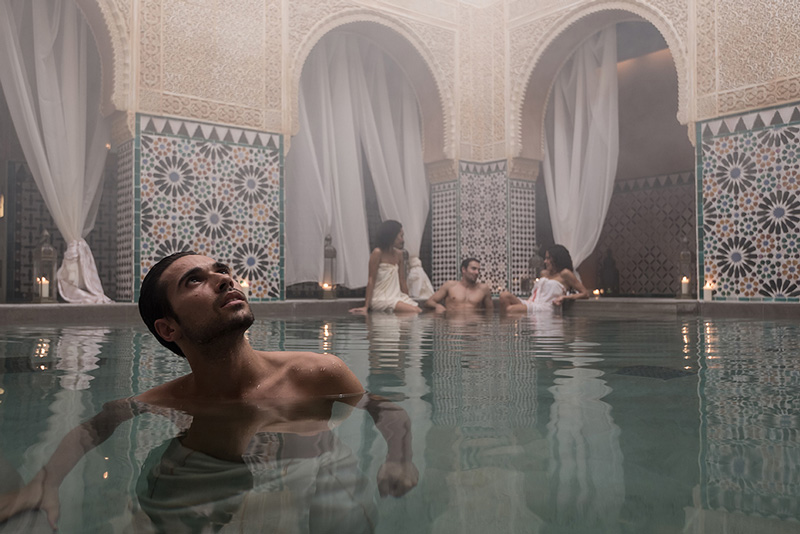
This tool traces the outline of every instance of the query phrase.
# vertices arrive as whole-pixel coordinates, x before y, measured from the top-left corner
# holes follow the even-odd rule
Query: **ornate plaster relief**
[[[423,60],[433,79],[437,89],[444,125],[444,153],[446,157],[453,157],[454,153],[452,146],[454,135],[454,107],[453,103],[455,66],[455,30],[434,25],[428,22],[399,15],[390,16],[375,9],[360,7],[354,3],[341,0],[312,1],[307,0],[289,3],[288,9],[288,37],[286,49],[294,52],[288,62],[286,81],[290,85],[285,108],[289,110],[289,134],[295,134],[299,127],[297,104],[299,91],[299,83],[303,65],[310,52],[323,36],[332,30],[345,24],[363,22],[379,24],[392,30],[404,38]],[[401,64],[405,58],[396,57]]]
[[[87,21],[95,39],[101,59],[102,79],[102,112],[108,116],[116,110],[123,110],[127,108],[131,89],[131,81],[130,76],[131,68],[130,9],[130,0],[75,0]]]

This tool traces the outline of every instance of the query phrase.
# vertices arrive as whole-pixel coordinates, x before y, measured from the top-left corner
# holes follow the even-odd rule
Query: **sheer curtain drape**
[[[109,302],[103,291],[91,250],[84,239],[93,227],[101,194],[102,176],[110,130],[108,121],[99,114],[100,86],[89,80],[99,80],[99,66],[89,29],[73,0],[34,1],[22,0],[0,0],[0,80],[23,151],[35,181],[54,220],[68,247],[58,273],[59,293],[68,302]]]
[[[412,88],[396,64],[377,47],[360,37],[344,33],[334,33],[326,37],[310,54],[301,76],[299,108],[300,131],[294,138],[286,162],[286,241],[287,255],[286,284],[322,280],[324,235],[330,233],[337,251],[336,282],[351,287],[365,286],[367,282],[369,247],[361,167],[362,153],[371,173],[382,218],[399,220],[404,226],[406,247],[412,257],[418,255],[428,211],[428,190],[423,165],[421,131],[417,100]]]
[[[554,239],[570,251],[575,268],[590,255],[598,241],[613,191],[619,151],[616,29],[612,26],[591,37],[573,55],[561,70],[554,85],[545,139],[544,177]]]

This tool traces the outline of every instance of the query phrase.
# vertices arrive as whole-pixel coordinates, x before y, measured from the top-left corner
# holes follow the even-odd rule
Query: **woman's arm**
[[[564,269],[560,274],[567,287],[577,292],[578,293],[569,294],[558,297],[552,301],[556,305],[561,304],[565,300],[589,299],[589,292],[572,271],[568,269]]]
[[[349,311],[352,313],[367,313],[371,302],[373,292],[379,264],[380,264],[381,252],[380,248],[375,248],[370,255],[368,271],[368,282],[366,287],[365,302],[364,306],[360,308],[354,308]]]

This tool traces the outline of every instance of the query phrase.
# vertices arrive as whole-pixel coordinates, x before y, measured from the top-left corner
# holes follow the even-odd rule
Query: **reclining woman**
[[[398,313],[419,313],[421,310],[417,303],[408,295],[408,289],[405,276],[405,268],[402,250],[404,246],[404,233],[401,223],[394,220],[387,220],[380,225],[376,239],[377,246],[370,255],[368,277],[364,307],[350,309],[351,313],[365,314],[369,311],[392,311]]]
[[[545,268],[535,283],[530,297],[524,301],[509,292],[501,292],[499,299],[500,313],[533,313],[541,311],[547,311],[551,312],[565,300],[572,300],[589,298],[589,292],[575,275],[571,257],[568,251],[564,246],[556,244],[548,247],[545,256]],[[570,290],[575,292],[569,294]]]

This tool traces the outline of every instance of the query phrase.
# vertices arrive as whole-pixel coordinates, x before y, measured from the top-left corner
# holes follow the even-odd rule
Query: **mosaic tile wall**
[[[499,288],[507,289],[509,256],[507,239],[508,231],[507,211],[508,207],[507,178],[506,161],[482,164],[459,162],[461,257],[473,256],[480,259],[482,264],[481,280],[497,292]]]
[[[737,335],[719,338],[713,324],[707,323],[699,334],[706,344],[706,353],[724,356],[701,358],[700,380],[699,384],[701,424],[701,500],[703,509],[720,510],[734,510],[751,516],[792,519],[800,515],[800,482],[796,475],[800,468],[800,442],[798,438],[798,420],[800,413],[797,402],[797,392],[800,388],[800,361],[797,357],[798,345],[794,325],[766,325],[759,323],[746,323],[741,326]],[[749,346],[769,347],[773,350],[766,362],[754,362]]]
[[[67,247],[48,210],[26,163],[9,162],[8,185],[9,198],[8,237],[9,249],[7,279],[9,289],[8,302],[31,302],[33,295],[33,251],[37,247],[43,230],[47,230],[51,235],[51,242],[57,251],[60,262]],[[105,294],[113,299],[116,294],[116,232],[115,228],[116,208],[113,201],[116,195],[115,180],[106,179],[94,228],[85,240],[92,251]]]
[[[681,173],[616,182],[601,236],[596,249],[601,258],[610,250],[619,273],[619,293],[625,295],[675,295],[680,292],[681,284],[680,254],[682,250],[696,251],[696,238],[694,205],[695,199],[695,183],[694,172]]]
[[[522,278],[539,275],[530,272],[529,263],[530,258],[536,254],[536,227],[535,222],[536,216],[535,203],[536,205],[535,182],[518,180],[509,180],[509,219],[508,223],[509,231],[509,241],[511,262],[510,267],[510,291],[518,295],[522,293],[521,286]]]
[[[457,279],[459,275],[460,255],[459,206],[459,190],[457,181],[431,184],[431,230],[432,252],[432,273],[431,280],[435,290],[448,280]]]
[[[134,264],[133,248],[134,238],[134,206],[132,201],[134,188],[134,139],[116,148],[117,164],[117,249],[116,253],[117,267],[117,300],[124,302],[129,302],[133,300],[134,284],[133,268]]]
[[[713,300],[800,302],[800,199],[797,194],[800,187],[800,103],[775,109],[763,110],[698,124],[698,209],[699,275],[717,284]]]
[[[137,120],[134,203],[141,208],[135,213],[134,280],[140,281],[155,261],[173,252],[191,249],[230,264],[238,276],[249,281],[251,299],[255,301],[282,299],[284,294],[283,280],[282,153],[282,138],[278,135],[192,122],[140,115]],[[134,290],[134,298],[138,298],[138,282]]]

